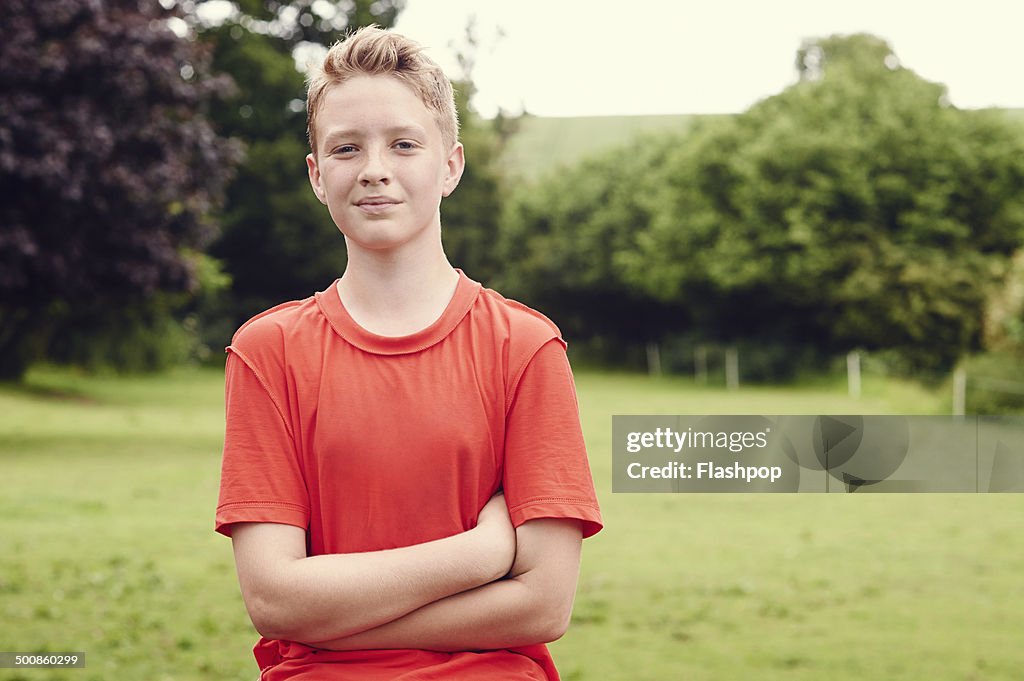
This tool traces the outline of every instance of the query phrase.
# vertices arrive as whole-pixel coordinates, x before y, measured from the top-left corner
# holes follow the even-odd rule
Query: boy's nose
[[[383,153],[367,153],[366,161],[359,175],[359,181],[362,185],[377,184],[386,184],[390,181],[391,175],[391,171],[383,157]]]

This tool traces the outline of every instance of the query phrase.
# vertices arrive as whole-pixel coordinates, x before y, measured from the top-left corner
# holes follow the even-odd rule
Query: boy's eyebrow
[[[366,133],[362,130],[357,128],[349,129],[337,129],[329,131],[325,137],[325,146],[329,146],[337,141],[348,139],[361,137]],[[399,136],[403,135],[418,136],[425,136],[425,131],[421,126],[410,124],[408,125],[399,125],[386,128],[383,131],[386,136]]]

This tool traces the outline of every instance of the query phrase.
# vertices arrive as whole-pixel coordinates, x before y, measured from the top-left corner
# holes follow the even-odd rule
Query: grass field
[[[584,424],[607,529],[587,542],[573,626],[552,649],[565,679],[609,680],[714,679],[928,679],[945,680],[1020,679],[1024,669],[1020,635],[1024,630],[1024,557],[1020,528],[1024,526],[1024,498],[1009,495],[611,495],[610,416],[614,413],[947,413],[948,402],[917,387],[867,378],[861,401],[848,400],[839,383],[787,389],[745,388],[733,393],[676,380],[580,372],[578,382]],[[212,370],[182,370],[156,377],[84,378],[64,371],[44,370],[31,373],[28,389],[0,387],[0,651],[86,651],[86,670],[0,670],[0,680],[253,680],[256,670],[249,651],[256,638],[239,597],[228,540],[212,533],[222,427],[222,373]]]

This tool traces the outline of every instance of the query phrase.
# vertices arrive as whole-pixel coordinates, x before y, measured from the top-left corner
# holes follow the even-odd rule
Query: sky
[[[493,116],[499,109],[512,114],[524,111],[543,116],[737,113],[795,82],[795,53],[806,38],[867,31],[888,41],[903,65],[927,79],[946,84],[953,104],[961,108],[1002,107],[1024,108],[1024,0],[726,0],[641,0],[634,2],[567,0],[408,0],[394,29],[420,42],[452,78],[460,75],[455,48],[465,44],[466,26],[473,15],[479,44],[472,76],[478,91],[473,103],[482,116]]]

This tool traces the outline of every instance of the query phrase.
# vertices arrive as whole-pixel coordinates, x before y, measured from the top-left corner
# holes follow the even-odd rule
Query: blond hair
[[[383,30],[372,25],[361,28],[331,46],[321,66],[309,76],[307,88],[307,135],[312,152],[317,154],[316,119],[329,89],[359,75],[391,75],[412,88],[427,109],[431,111],[439,128],[446,148],[452,148],[458,140],[458,120],[452,85],[440,67],[422,52],[422,47],[417,43],[399,34]]]

